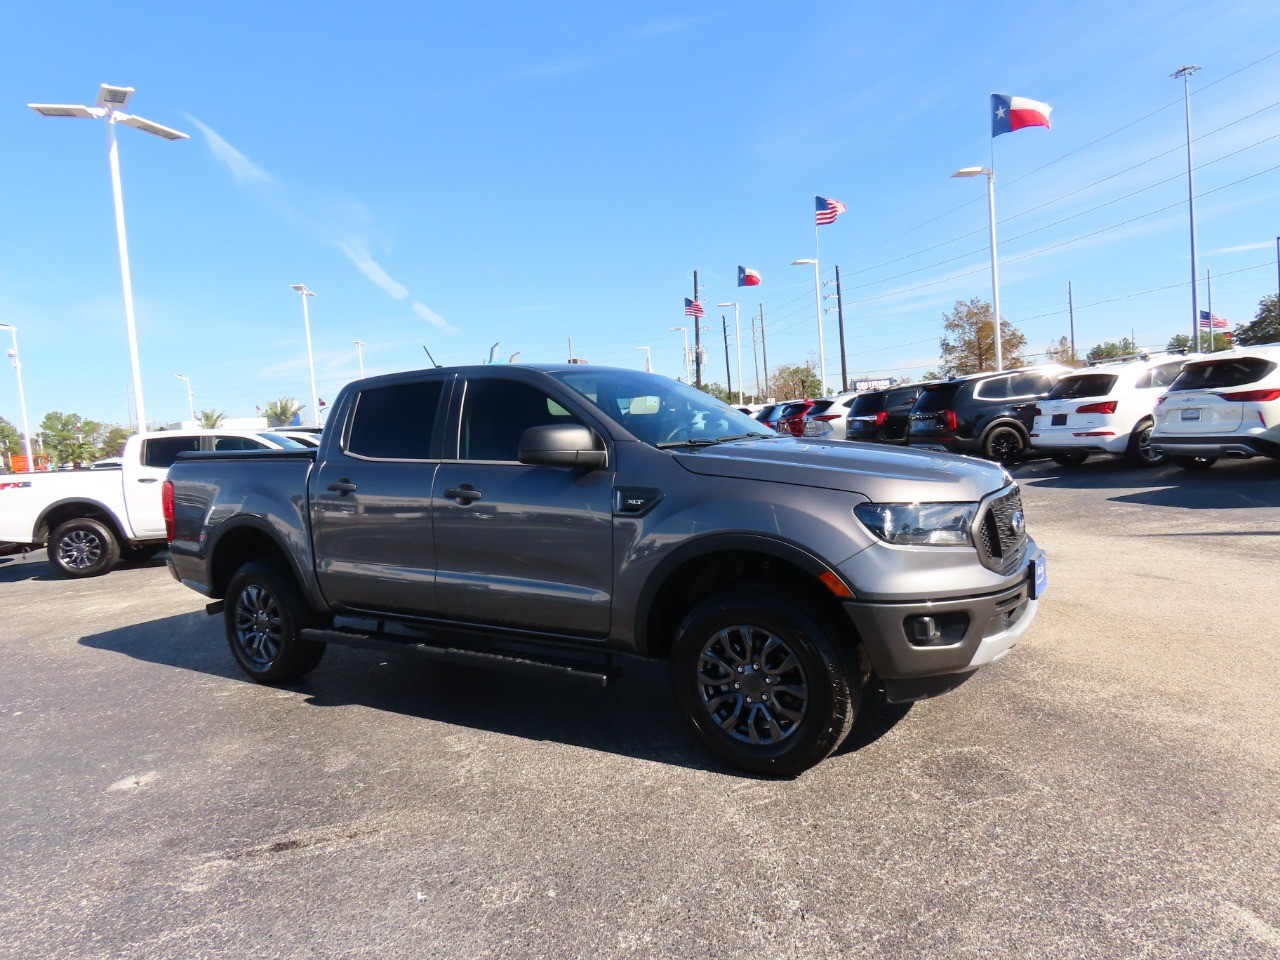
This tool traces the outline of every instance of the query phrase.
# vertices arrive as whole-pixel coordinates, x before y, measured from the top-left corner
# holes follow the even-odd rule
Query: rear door
[[[474,376],[455,390],[448,450],[436,474],[432,498],[437,556],[436,589],[441,614],[452,619],[599,638],[609,634],[613,563],[612,526],[613,467],[597,470],[525,465],[518,462],[519,439],[528,427],[557,423],[581,423],[602,432],[577,412],[572,398],[549,392],[540,382],[498,373]]]
[[[357,394],[348,405],[345,430],[316,463],[311,484],[311,523],[318,584],[328,602],[343,609],[430,615],[436,613],[435,558],[430,490],[439,464],[439,425],[445,408],[452,375],[417,374],[400,382],[376,381]]]
[[[166,478],[169,468],[183,452],[200,450],[201,436],[187,435],[161,436],[145,437],[141,442],[138,461],[123,464],[120,476],[124,485],[124,499],[133,539],[164,539],[165,529],[161,498],[162,481]]]

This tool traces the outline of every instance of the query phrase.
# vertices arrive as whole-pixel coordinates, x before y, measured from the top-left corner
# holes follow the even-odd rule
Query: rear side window
[[[217,436],[214,440],[213,449],[217,451],[232,451],[261,450],[267,448],[267,444],[251,438],[232,436]]]
[[[1008,376],[995,377],[977,384],[975,391],[975,397],[985,400],[1004,399],[1019,394],[1011,393],[1011,383],[1012,377]]]
[[[871,415],[881,412],[885,406],[886,396],[884,392],[878,391],[872,393],[862,394],[854,398],[850,408],[850,416],[864,416]]]
[[[145,466],[166,469],[174,464],[179,454],[199,449],[200,439],[197,435],[187,437],[157,437],[148,439],[144,443],[142,461]]]
[[[954,382],[928,387],[924,390],[912,408],[914,413],[936,413],[949,407],[952,403],[963,382]]]
[[[1115,385],[1118,379],[1117,375],[1099,374],[1084,375],[1067,377],[1059,381],[1049,393],[1047,399],[1052,400],[1070,400],[1079,398],[1107,396]]]
[[[369,458],[398,460],[424,460],[430,458],[432,436],[442,391],[442,381],[433,381],[397,384],[363,390],[356,399],[354,413],[346,447],[348,453]]]
[[[891,410],[910,407],[921,393],[921,387],[908,387],[889,391],[885,396],[884,407]]]
[[[1169,392],[1241,386],[1258,381],[1276,369],[1276,363],[1257,357],[1235,357],[1187,364],[1169,388]]]
[[[1051,389],[1053,382],[1050,378],[1040,373],[1019,373],[1009,378],[1009,391],[1008,396],[1012,398],[1036,396],[1045,396]]]
[[[1156,366],[1145,372],[1138,380],[1134,386],[1140,389],[1147,388],[1167,388],[1176,378],[1182,369],[1183,361]]]
[[[834,401],[830,400],[818,400],[808,409],[807,416],[815,416],[824,413],[832,406]]]

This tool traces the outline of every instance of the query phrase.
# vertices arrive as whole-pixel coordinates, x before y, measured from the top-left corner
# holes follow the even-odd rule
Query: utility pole
[[[701,390],[703,386],[703,351],[701,345],[701,318],[694,315],[695,347],[695,388]],[[699,294],[698,275],[696,268],[693,273],[693,299],[697,303]]]
[[[1209,319],[1207,341],[1207,348],[1206,352],[1213,352],[1214,346],[1215,327],[1213,321],[1211,283],[1211,272],[1206,268],[1206,289],[1208,313]]]
[[[770,378],[767,359],[767,345],[765,331],[765,317],[762,303],[760,303],[760,325],[761,347],[763,361],[765,381],[765,392],[767,396],[769,390]],[[1280,253],[1280,246],[1278,246],[1278,253]],[[1277,242],[1280,243],[1280,237]]]
[[[838,264],[835,268],[836,291],[838,322],[838,328],[840,343],[841,371],[841,392],[848,391],[848,381],[844,324],[842,302],[842,295],[840,269]]]
[[[753,315],[751,319],[752,325],[752,349],[755,374],[755,400],[757,403],[761,402],[761,390],[759,358],[756,348],[757,341],[756,336],[756,319]]]
[[[726,371],[727,385],[728,383],[727,393],[731,396],[733,392],[733,384],[730,363],[729,341],[727,331],[727,320],[724,314],[722,314],[722,326],[724,337]]]
[[[1069,279],[1068,286],[1069,318],[1070,330],[1071,355],[1072,361],[1077,361],[1076,348],[1074,330],[1074,317],[1073,302],[1072,283]]]
[[[1201,68],[1196,65],[1184,65],[1172,74],[1170,78],[1180,78],[1184,80],[1184,99],[1186,127],[1187,172],[1190,233],[1191,287],[1193,323],[1193,342],[1196,353],[1200,351],[1198,295],[1197,287],[1198,279],[1196,257],[1196,234],[1195,230],[1191,119],[1189,103],[1189,77]]]

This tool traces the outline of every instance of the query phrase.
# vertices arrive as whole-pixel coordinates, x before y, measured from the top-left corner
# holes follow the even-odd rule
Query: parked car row
[[[1188,355],[1184,352],[1140,354],[1074,369],[1058,365],[1044,365],[917,383],[769,405],[756,418],[782,433],[813,439],[836,439],[915,446],[924,449],[978,455],[1007,465],[1033,449],[1066,466],[1079,465],[1094,455],[1120,456],[1137,466],[1154,466],[1168,461],[1189,469],[1205,468],[1221,457],[1280,456],[1280,344],[1236,348],[1208,355]]]

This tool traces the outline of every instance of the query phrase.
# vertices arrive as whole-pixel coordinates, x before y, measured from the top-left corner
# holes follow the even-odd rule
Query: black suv
[[[981,373],[926,385],[911,409],[907,441],[909,445],[952,452],[976,454],[1001,463],[1014,462],[1029,446],[1029,430],[1036,402],[1046,397],[1057,382],[1070,369],[1056,364],[1008,371]]]
[[[854,399],[847,418],[846,439],[900,444],[905,443],[912,406],[926,385],[922,383],[896,385],[892,387],[861,394]]]

